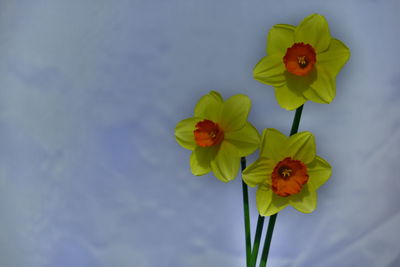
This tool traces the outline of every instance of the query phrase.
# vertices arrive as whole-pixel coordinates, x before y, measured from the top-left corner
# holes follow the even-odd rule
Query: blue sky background
[[[399,171],[400,145],[400,64],[398,52],[400,45],[400,2],[396,0],[306,1],[287,0],[271,1],[192,0],[76,1],[5,1],[0,1],[0,211],[0,267],[143,267],[164,266],[168,267],[245,266],[242,200],[240,178],[225,185],[211,175],[192,177],[189,167],[189,152],[175,142],[173,132],[177,122],[192,115],[196,101],[210,90],[217,90],[226,98],[238,93],[248,94],[253,103],[249,119],[259,130],[272,126],[288,134],[294,113],[280,108],[276,102],[272,87],[258,83],[252,77],[252,68],[264,54],[266,35],[273,24],[284,23],[296,25],[308,14],[319,13],[327,17],[332,35],[342,41],[352,50],[351,58],[337,78],[337,98],[329,105],[310,103],[305,104],[300,129],[315,133],[318,153],[333,165],[333,176],[319,191],[318,209],[308,216],[289,208],[279,213],[272,243],[269,266],[279,267],[340,266],[400,267],[400,176]],[[253,232],[256,224],[255,189],[249,189]],[[256,154],[249,158],[249,163],[256,158]]]

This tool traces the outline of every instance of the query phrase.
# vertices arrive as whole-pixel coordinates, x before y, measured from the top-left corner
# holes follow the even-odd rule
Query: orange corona
[[[283,56],[283,61],[285,65],[287,71],[294,74],[298,76],[303,76],[308,74],[313,68],[313,66],[316,62],[316,53],[313,47],[309,44],[299,43],[295,43],[292,47],[288,48],[284,57]]]
[[[217,145],[221,143],[224,137],[224,133],[218,124],[210,120],[205,119],[205,120],[198,122],[195,127],[194,133],[194,137],[197,144],[198,145],[202,147],[208,147]]]
[[[275,167],[271,175],[272,183],[271,187],[273,192],[279,196],[286,197],[300,192],[304,184],[306,184],[309,178],[306,165],[300,161],[287,157],[278,163]]]

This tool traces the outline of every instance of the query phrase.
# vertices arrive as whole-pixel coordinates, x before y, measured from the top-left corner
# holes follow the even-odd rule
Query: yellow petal
[[[247,167],[242,173],[243,179],[248,186],[254,187],[261,184],[270,184],[271,182],[271,174],[275,165],[274,161],[270,159],[264,158],[259,158],[254,162]]]
[[[294,159],[302,161],[305,164],[307,164],[314,160],[316,154],[316,150],[315,139],[313,134],[309,132],[301,132],[293,135],[288,138],[287,145],[285,155]]]
[[[276,54],[280,55],[282,62],[282,58],[285,54],[287,49],[293,45],[294,41],[294,34],[295,26],[284,24],[278,24],[273,26],[269,32],[267,42],[267,55],[271,55]]]
[[[253,73],[254,79],[260,82],[270,85],[277,86],[281,86],[286,83],[286,79],[284,75],[285,70],[285,66],[283,60],[283,56],[280,54],[271,54],[261,59],[258,64],[254,68]]]
[[[315,102],[320,102],[321,100],[325,103],[330,103],[334,98],[336,94],[335,80],[335,76],[331,75],[325,67],[324,65],[317,64],[315,65],[316,69],[317,77],[314,81],[310,86],[311,89],[316,96],[319,96],[315,99],[312,94],[309,93],[309,91],[304,91],[303,93],[306,97],[308,99]]]
[[[332,169],[328,162],[326,161],[322,158],[318,156],[316,156],[316,157],[311,163],[307,164],[309,179],[308,183],[310,187],[314,190],[316,190],[322,185],[330,178],[332,171]]]
[[[284,154],[284,150],[287,138],[284,134],[277,130],[272,128],[268,128],[263,131],[262,140],[261,139],[260,157],[267,157],[273,159],[277,162],[281,160],[283,158]]]
[[[240,163],[240,157],[238,154],[238,152],[234,146],[228,142],[223,141],[215,157],[211,162],[211,168],[215,176],[220,180],[224,182],[227,182],[236,178],[239,169]]]
[[[192,153],[190,159],[190,164],[192,173],[197,176],[203,175],[211,171],[211,168],[210,163],[213,158],[215,158],[216,151],[216,147],[200,147],[198,146]]]
[[[350,51],[348,47],[343,43],[339,40],[332,38],[332,40],[328,49],[328,50],[318,55],[318,62],[319,64],[324,66],[324,67],[331,75],[336,76],[344,65],[348,60],[350,57]]]
[[[194,135],[195,125],[202,119],[194,117],[196,118],[189,118],[181,121],[176,125],[175,129],[175,133],[176,141],[183,147],[190,150],[194,150],[197,146],[197,145],[194,138]]]
[[[310,213],[316,209],[317,203],[317,193],[313,190],[309,188],[308,184],[305,184],[302,189],[300,193],[287,197],[290,204],[292,206],[299,211],[305,213]]]
[[[318,14],[312,14],[304,19],[295,29],[294,38],[296,43],[301,42],[312,45],[315,50],[316,50],[317,54],[322,52],[328,49],[331,39],[328,23],[324,17]]]
[[[310,87],[303,92],[303,96],[308,100],[318,103],[322,104],[326,104],[330,103],[328,102],[318,94],[317,93],[315,90]]]
[[[239,130],[233,131],[229,131],[225,133],[224,140],[234,145],[237,149],[240,157],[246,156],[252,153],[259,147],[260,143],[260,136],[256,128],[248,122],[246,122],[245,126]]]
[[[305,103],[307,99],[303,96],[301,92],[294,91],[296,90],[292,88],[290,88],[286,85],[284,85],[280,87],[275,87],[275,94],[279,105],[283,108],[289,110],[293,110],[299,107]]]
[[[278,196],[274,193],[268,187],[264,186],[259,186],[256,192],[256,202],[257,208],[261,216],[270,216],[277,213],[284,208],[289,204],[287,198]]]
[[[222,109],[222,105],[223,101],[221,96],[218,92],[214,91],[212,91],[208,94],[203,96],[196,105],[194,112],[194,116],[197,117],[204,119],[208,119],[214,122],[218,122],[220,118],[220,116]]]
[[[250,110],[251,106],[251,99],[247,96],[242,94],[238,94],[231,97],[223,103],[222,113],[221,114],[220,125],[225,132],[238,130],[244,127],[246,123],[248,114]]]
[[[341,69],[350,57],[350,50],[340,41],[336,39],[332,39],[330,44],[328,50],[318,55],[317,62],[315,66],[316,70],[317,78],[311,83],[309,88],[303,92],[303,95],[309,100],[319,103],[330,103],[334,98],[336,94],[335,83],[335,78]]]

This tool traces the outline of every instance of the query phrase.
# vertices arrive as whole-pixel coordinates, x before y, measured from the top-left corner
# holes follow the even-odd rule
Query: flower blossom
[[[255,67],[253,71],[253,75],[256,80],[274,87],[276,98],[280,106],[288,110],[292,110],[297,108],[309,100],[319,103],[330,103],[334,98],[336,93],[335,84],[335,80],[338,73],[350,57],[350,50],[339,40],[331,37],[327,21],[324,17],[318,14],[312,14],[304,19],[297,27],[292,25],[282,24],[275,25],[269,32],[267,40],[267,56],[263,57]]]
[[[213,91],[202,97],[197,104],[194,110],[194,117],[183,120],[176,125],[175,132],[176,141],[183,147],[193,151],[190,157],[190,164],[191,170],[194,175],[203,175],[212,171],[217,178],[223,182],[227,182],[234,179],[238,172],[240,164],[240,158],[248,155],[252,153],[258,148],[260,141],[260,136],[258,132],[247,120],[251,105],[250,99],[246,96],[241,94],[235,95],[224,101],[218,92]]]
[[[275,214],[287,206],[290,205],[299,211],[305,213],[310,213],[316,208],[317,200],[317,195],[316,190],[327,181],[331,174],[331,167],[328,162],[316,155],[316,149],[314,137],[310,132],[301,132],[288,137],[274,129],[266,129],[263,133],[260,149],[260,157],[243,171],[243,179],[247,185],[253,187],[258,186],[256,193],[256,202],[259,213],[263,216],[269,216]]]

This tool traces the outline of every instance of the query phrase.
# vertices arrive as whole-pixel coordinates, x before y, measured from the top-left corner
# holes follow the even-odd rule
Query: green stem
[[[267,232],[265,239],[264,247],[263,248],[262,255],[259,267],[265,267],[267,262],[273,232],[277,216],[277,213],[271,216],[270,217]],[[290,135],[292,135],[298,132],[299,125],[303,108],[303,105],[296,109],[296,111],[292,125]]]
[[[262,231],[265,217],[260,215],[258,217],[256,231],[255,237],[253,245],[252,256],[252,266],[256,266],[257,259],[259,248]]]
[[[243,197],[244,217],[245,234],[246,248],[246,261],[247,265],[246,266],[248,267],[252,266],[251,263],[251,243],[250,222],[249,211],[248,192],[248,188],[242,178],[242,187]],[[246,158],[242,156],[241,161],[241,166],[242,172],[246,167]]]
[[[293,121],[291,130],[290,135],[292,135],[296,133],[297,133],[299,126],[300,121],[303,108],[303,105],[296,109],[296,111],[295,116]]]
[[[260,263],[259,267],[265,267],[267,262],[269,250],[272,238],[273,231],[277,216],[277,213],[271,216],[269,222],[266,236],[264,246]]]

